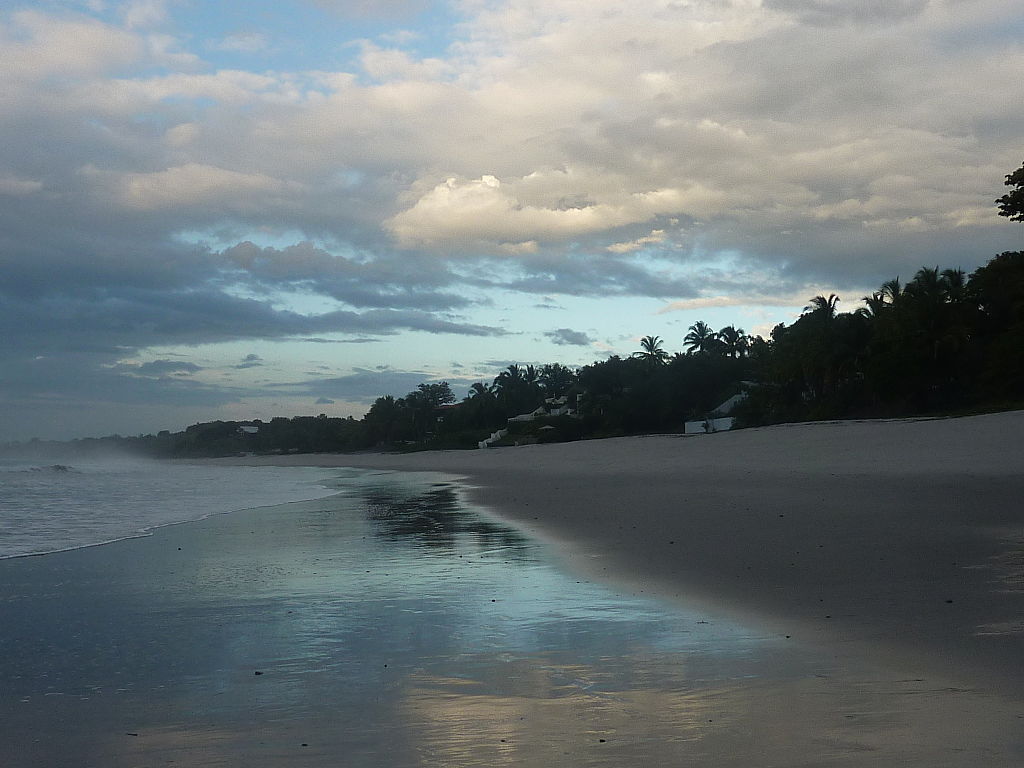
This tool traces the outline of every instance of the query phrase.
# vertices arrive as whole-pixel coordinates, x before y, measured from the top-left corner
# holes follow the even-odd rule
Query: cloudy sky
[[[149,432],[205,420],[305,414],[360,415],[379,393],[403,394],[422,381],[444,378],[458,386],[489,378],[511,361],[580,364],[637,350],[639,336],[657,334],[673,352],[696,319],[761,333],[796,316],[812,294],[835,291],[849,311],[870,288],[926,265],[972,269],[1000,251],[1021,249],[1024,228],[996,215],[1003,178],[1024,160],[1024,6],[1017,0],[243,0],[6,0],[0,4],[0,440]]]

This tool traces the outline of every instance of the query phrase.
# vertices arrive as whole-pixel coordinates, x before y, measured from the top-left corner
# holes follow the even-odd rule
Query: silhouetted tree
[[[715,332],[704,321],[698,321],[689,327],[688,332],[684,338],[684,344],[690,353],[707,353],[711,351],[716,344],[717,340]]]
[[[633,354],[633,357],[642,361],[651,367],[655,367],[665,365],[669,358],[668,354],[662,347],[663,343],[659,336],[644,336],[641,340],[641,350]]]
[[[717,334],[717,338],[721,346],[721,350],[725,355],[738,358],[745,356],[749,347],[749,340],[743,329],[738,329],[730,325],[719,330]]]
[[[1007,217],[1014,221],[1024,221],[1024,163],[1022,166],[1006,176],[1004,184],[1014,188],[1009,193],[996,200],[999,209],[999,215]]]
[[[559,397],[567,393],[576,384],[577,374],[571,368],[559,363],[541,365],[538,376],[538,381],[547,397]]]

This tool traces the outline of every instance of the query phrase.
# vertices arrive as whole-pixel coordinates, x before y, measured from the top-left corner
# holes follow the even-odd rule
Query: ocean
[[[123,457],[58,465],[0,458],[0,558],[46,553],[97,545],[145,535],[162,526],[199,520],[215,514],[318,498],[338,493],[332,482],[338,473],[315,468],[233,467]]]

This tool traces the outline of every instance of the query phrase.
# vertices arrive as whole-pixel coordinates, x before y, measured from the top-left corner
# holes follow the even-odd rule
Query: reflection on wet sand
[[[6,767],[103,765],[276,766],[628,765],[787,766],[898,765],[911,759],[929,766],[1018,766],[1020,720],[983,694],[926,680],[900,680],[887,670],[837,663],[785,639],[714,616],[628,597],[560,572],[549,564],[542,545],[461,503],[459,487],[435,477],[351,473],[337,497],[177,526],[152,537],[88,551],[0,563],[0,763]]]
[[[529,556],[536,545],[516,530],[506,525],[500,525],[480,515],[468,513],[454,485],[447,483],[434,483],[425,491],[406,495],[398,494],[393,487],[369,487],[360,494],[366,509],[368,519],[374,522],[376,534],[391,540],[408,540],[418,547],[451,551],[467,538],[483,550],[500,550],[506,555]]]
[[[813,766],[854,765],[893,766],[907,763],[934,766],[1009,765],[1004,745],[1020,721],[999,713],[986,698],[967,691],[930,688],[925,681],[886,681],[824,676],[717,681],[694,687],[669,675],[659,685],[605,690],[580,683],[594,678],[596,670],[576,666],[558,667],[533,661],[495,669],[493,680],[420,677],[408,691],[403,718],[420,726],[419,764],[426,766],[477,765],[586,766],[617,765],[704,765],[741,768],[756,765]],[[964,729],[965,718],[984,727]],[[667,668],[678,661],[664,659]]]

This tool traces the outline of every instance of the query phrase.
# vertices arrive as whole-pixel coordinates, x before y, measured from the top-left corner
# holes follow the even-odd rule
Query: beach
[[[462,452],[433,452],[396,455],[295,456],[237,459],[231,461],[357,466],[410,471],[441,471],[467,478],[475,500],[525,528],[557,542],[570,568],[613,581],[633,593],[641,590],[754,616],[781,634],[843,657],[871,657],[906,672],[908,678],[940,678],[951,686],[990,691],[1024,714],[1024,411],[957,418],[798,424],[705,435],[635,437]]]
[[[955,419],[805,424],[697,436],[663,435],[460,452],[242,457],[203,463],[333,467],[339,494],[158,528],[148,536],[65,552],[0,561],[0,763],[12,766],[279,766],[621,765],[792,766],[1016,767],[1024,763],[1024,482],[1019,444],[1024,412]]]

